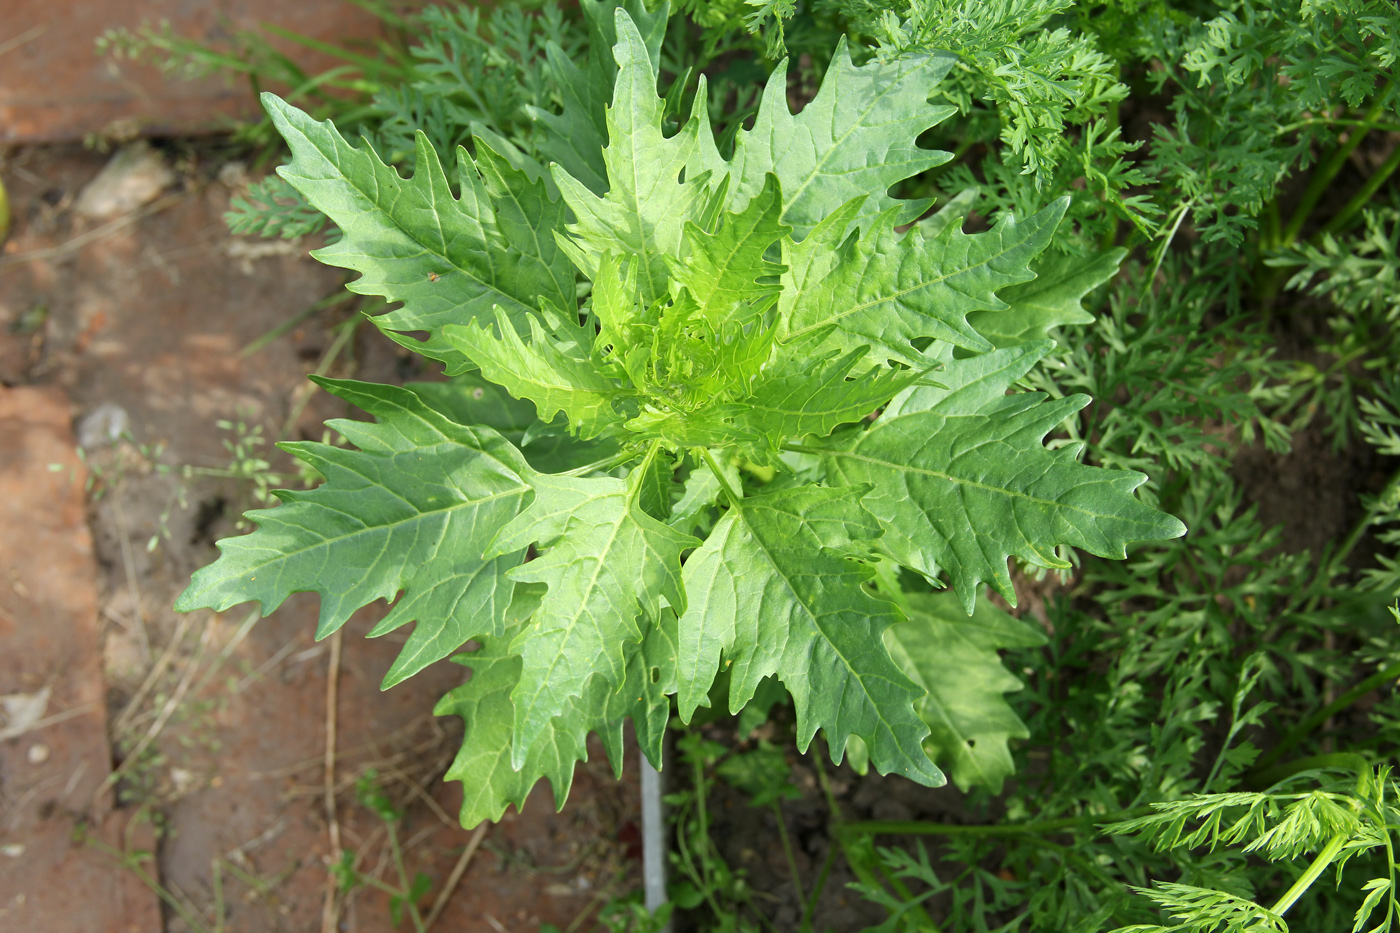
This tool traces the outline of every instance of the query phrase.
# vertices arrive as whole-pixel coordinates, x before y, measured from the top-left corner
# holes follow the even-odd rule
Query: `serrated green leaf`
[[[977,785],[999,794],[1005,780],[1014,770],[1007,740],[1028,737],[1028,730],[1003,696],[1022,688],[1020,681],[1002,666],[997,649],[1041,646],[1046,640],[1042,632],[996,608],[985,599],[978,602],[972,616],[968,617],[953,592],[909,595],[909,621],[887,628],[883,640],[900,669],[927,694],[915,707],[931,730],[925,745],[934,761],[947,769],[955,784],[965,792]]]
[[[1003,348],[1044,339],[1050,330],[1057,327],[1092,323],[1094,317],[1083,308],[1082,300],[1093,290],[1114,277],[1127,251],[1117,247],[1088,257],[1051,254],[1041,256],[1030,267],[1037,277],[1032,281],[1008,287],[997,294],[1007,305],[1005,310],[993,312],[975,312],[968,317],[969,324],[996,347]]]
[[[844,36],[837,46],[817,95],[795,117],[788,108],[786,62],[781,63],[769,77],[752,130],[739,130],[731,160],[723,160],[711,134],[703,133],[689,173],[710,172],[712,184],[728,175],[732,180],[729,196],[730,209],[739,209],[760,192],[769,173],[777,175],[783,195],[783,221],[793,227],[799,240],[825,218],[856,197],[866,199],[851,219],[857,221],[894,208],[900,224],[910,222],[925,208],[926,202],[901,202],[885,194],[897,182],[950,160],[950,153],[917,148],[914,141],[922,133],[957,111],[952,106],[930,106],[927,101],[957,59],[944,53],[905,55],[891,61],[874,60],[862,66],[853,65]]]
[[[578,341],[555,340],[537,314],[526,314],[530,343],[523,341],[505,312],[497,307],[495,329],[473,322],[464,326],[448,325],[441,328],[445,343],[477,362],[486,378],[506,388],[514,397],[534,402],[539,418],[547,423],[562,411],[573,431],[584,439],[595,437],[620,421],[613,403],[633,393],[598,368]]]
[[[558,417],[546,424],[538,419],[533,402],[514,398],[502,387],[485,379],[478,372],[461,374],[446,382],[408,383],[403,387],[419,397],[426,405],[460,424],[480,424],[493,428],[520,450],[531,467],[541,473],[559,473],[615,456],[619,451],[618,443],[610,439],[581,440],[569,433],[567,419]]]
[[[605,109],[613,98],[616,66],[611,49],[617,41],[616,12],[622,9],[636,26],[654,69],[659,67],[661,46],[669,15],[669,3],[662,3],[650,12],[641,0],[618,3],[612,0],[579,0],[591,42],[588,65],[580,67],[552,42],[547,48],[547,68],[551,71],[563,105],[559,115],[534,107],[527,108],[529,115],[541,125],[536,144],[543,157],[559,164],[562,169],[599,196],[610,188],[603,150],[609,140]]]
[[[839,763],[849,737],[858,734],[870,748],[872,761],[882,773],[899,773],[932,787],[943,783],[943,776],[922,751],[920,742],[929,730],[913,710],[921,692],[898,671],[880,639],[884,630],[902,619],[895,607],[862,589],[870,571],[849,558],[855,543],[879,535],[879,527],[858,505],[859,490],[808,486],[734,501],[703,545],[686,562],[684,576],[689,606],[680,619],[679,705],[686,721],[705,700],[722,656],[730,666],[730,711],[737,712],[749,701],[764,676],[778,675],[793,697],[797,713],[797,745],[804,751],[819,727],[824,730],[834,760]]]
[[[580,696],[595,673],[614,686],[623,683],[627,646],[641,641],[644,633],[655,626],[664,605],[680,612],[685,606],[680,567],[682,552],[701,542],[652,518],[639,506],[639,484],[645,464],[627,482],[609,477],[580,478],[529,473],[523,474],[536,495],[530,507],[502,530],[487,554],[514,553],[534,543],[546,549],[540,556],[510,573],[517,582],[544,583],[549,587],[529,625],[512,642],[511,651],[523,657],[522,679],[512,695],[515,716],[513,762],[520,767],[530,747],[554,717],[563,714],[572,698]]]
[[[781,223],[782,203],[777,177],[769,174],[761,191],[751,199],[742,212],[722,214],[713,233],[693,223],[687,223],[684,230],[685,258],[673,264],[676,281],[687,290],[695,302],[698,314],[716,327],[729,320],[746,321],[760,314],[777,298],[780,288],[779,278],[787,268],[764,257],[769,247],[790,233],[792,229]],[[750,309],[746,313],[735,314],[740,307]]]
[[[951,346],[939,345],[936,353],[924,355],[924,365],[941,363],[942,367],[931,376],[939,385],[913,385],[894,397],[881,413],[883,418],[892,419],[902,414],[923,411],[935,411],[948,416],[984,414],[990,408],[1009,404],[1017,406],[1038,401],[1039,396],[1027,393],[1011,397],[1014,401],[1008,402],[1006,391],[1054,348],[1054,341],[1039,341],[955,361]]]
[[[453,656],[454,661],[471,669],[471,679],[441,698],[434,711],[439,716],[456,715],[464,720],[465,729],[462,745],[444,779],[463,784],[463,801],[459,819],[467,829],[485,820],[498,820],[508,805],[522,806],[532,788],[542,777],[550,780],[557,809],[562,808],[570,790],[575,762],[587,759],[587,732],[599,733],[615,772],[620,775],[624,759],[622,740],[625,720],[631,717],[640,745],[655,765],[661,762],[661,746],[670,709],[668,694],[675,691],[675,615],[668,612],[643,643],[627,646],[626,677],[620,690],[595,676],[582,696],[572,700],[563,715],[552,720],[529,748],[519,768],[512,765],[514,709],[511,697],[521,679],[522,661],[506,647],[524,623],[517,620],[502,637],[485,638],[477,651]],[[518,588],[528,605],[522,613],[526,619],[536,608],[542,587],[527,585]]]
[[[930,243],[922,237],[896,234],[896,213],[890,210],[869,221],[869,230],[847,236],[845,232],[861,206],[854,200],[823,220],[803,242],[791,246],[785,257],[789,267],[780,301],[780,345],[794,345],[806,353],[835,351],[843,353],[864,345],[870,365],[884,364],[888,359],[917,366],[916,339],[934,338],[968,350],[983,351],[993,348],[966,320],[973,311],[1005,309],[997,290],[1033,279],[1029,264],[1048,244],[1069,202],[1063,198],[1022,223],[1008,217],[989,231],[967,235],[951,224]]]
[[[865,348],[859,347],[842,356],[810,360],[804,368],[797,370],[774,366],[761,375],[753,389],[754,398],[737,420],[740,426],[750,427],[760,435],[787,438],[807,435],[826,436],[839,425],[864,420],[902,389],[922,376],[918,371],[879,368],[862,372],[856,371],[867,354]]]
[[[1177,537],[1186,531],[1178,520],[1139,502],[1131,492],[1147,479],[1142,473],[1089,467],[1077,462],[1078,448],[1046,449],[1042,438],[1057,424],[1089,403],[1087,395],[1037,403],[1040,396],[1030,394],[990,403],[982,412],[968,413],[905,409],[895,417],[881,417],[874,426],[824,455],[831,476],[849,484],[874,486],[862,502],[886,530],[878,548],[900,563],[933,579],[945,570],[967,613],[972,613],[978,584],[988,582],[1014,606],[1016,598],[1006,563],[1012,556],[1041,567],[1068,567],[1053,551],[1060,544],[1075,546],[1102,557],[1124,558],[1127,543]]]
[[[281,507],[247,513],[258,527],[252,534],[220,541],[220,560],[198,571],[175,605],[180,612],[203,607],[222,610],[243,601],[257,601],[268,614],[294,592],[316,592],[322,595],[318,639],[335,632],[358,607],[404,594],[372,634],[382,634],[415,620],[418,624],[383,681],[388,688],[460,647],[471,637],[500,631],[514,585],[504,574],[521,560],[523,547],[482,557],[487,545],[523,509],[531,494],[524,477],[530,470],[520,452],[489,427],[462,427],[426,405],[414,394],[402,388],[319,378],[318,384],[380,418],[377,423],[341,420],[328,423],[359,449],[354,451],[314,442],[280,445],[322,473],[326,483],[309,491],[278,491]]]
[[[358,293],[379,295],[403,306],[374,317],[375,323],[395,340],[460,372],[472,368],[470,362],[440,338],[441,326],[464,323],[501,307],[518,330],[525,331],[525,314],[546,300],[564,308],[574,304],[572,268],[551,238],[562,222],[563,203],[550,201],[543,190],[480,143],[487,184],[478,173],[478,165],[460,147],[457,154],[460,195],[455,197],[436,152],[421,132],[417,136],[416,173],[407,180],[380,159],[366,141],[359,149],[347,143],[329,120],[319,122],[271,94],[263,94],[262,102],[294,156],[278,173],[343,230],[341,240],[312,254],[322,262],[362,273],[348,288]],[[425,330],[430,335],[421,342],[405,333]],[[493,196],[502,199],[502,223]]]
[[[685,223],[709,197],[705,178],[689,176],[680,181],[702,135],[710,135],[703,109],[705,94],[703,77],[696,96],[697,110],[675,135],[666,138],[662,132],[663,105],[656,92],[657,74],[644,41],[633,21],[619,9],[616,20],[617,42],[613,50],[617,65],[613,99],[606,118],[609,142],[604,154],[609,189],[602,196],[558,165],[552,175],[575,218],[561,244],[579,269],[591,278],[596,277],[603,254],[621,251],[634,266],[643,306],[649,306],[668,295],[668,257],[678,255]]]

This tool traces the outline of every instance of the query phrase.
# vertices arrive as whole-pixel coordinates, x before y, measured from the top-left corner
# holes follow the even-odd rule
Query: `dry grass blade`
[[[114,785],[139,759],[141,755],[159,735],[188,692],[215,627],[211,618],[206,624],[203,634],[193,656],[188,663],[175,690],[164,704],[158,716],[138,743],[117,767],[112,772],[94,793],[94,799]]]
[[[454,867],[446,883],[434,903],[424,922],[424,933],[431,929],[446,907],[459,884],[477,849],[480,845],[489,826],[487,823],[482,823],[476,829]]]
[[[337,815],[335,781],[338,691],[338,683],[343,635],[343,630],[337,630],[331,637],[327,684],[326,715],[326,735],[324,755],[324,798],[330,846],[330,858],[335,861],[341,849],[340,829]],[[337,907],[334,876],[329,874],[323,903],[322,922],[322,933],[336,933]]]

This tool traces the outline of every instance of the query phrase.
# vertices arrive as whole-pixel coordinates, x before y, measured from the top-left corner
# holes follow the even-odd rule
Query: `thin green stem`
[[[1308,717],[1283,737],[1250,771],[1255,774],[1264,772],[1288,751],[1309,736],[1317,726],[1369,693],[1385,684],[1400,678],[1400,662],[1396,662],[1362,681]]]
[[[122,867],[133,872],[139,880],[161,900],[170,906],[191,929],[202,933],[208,929],[193,912],[165,888],[142,867],[142,863],[152,857],[149,853],[127,852],[109,845],[86,833],[83,841],[89,846],[116,859]]]
[[[1351,154],[1368,134],[1371,122],[1380,114],[1383,102],[1393,86],[1393,79],[1377,95],[1371,107],[1360,121],[1358,131],[1351,133],[1346,143],[1335,148],[1313,173],[1308,186],[1281,236],[1274,244],[1286,247],[1293,243],[1319,201]]]
[[[358,297],[355,293],[343,289],[314,303],[307,308],[258,337],[240,350],[238,356],[242,358],[252,355],[282,336],[294,330],[299,326],[322,311]]]
[[[1275,915],[1282,916],[1308,889],[1331,863],[1347,841],[1346,835],[1339,833],[1332,838],[1304,873],[1270,909]]]
[[[572,476],[583,476],[590,473],[604,471],[620,465],[636,458],[636,451],[626,451],[564,472],[559,475]]]
[[[828,852],[805,907],[800,926],[804,930],[808,930],[815,912],[818,900],[834,864],[836,856],[841,847],[834,841],[829,841]]]
[[[723,491],[733,506],[737,507],[741,501],[741,496],[731,488],[718,463],[708,449],[703,449],[702,452],[707,464],[717,479]]]
[[[1359,542],[1369,527],[1386,507],[1385,503],[1391,500],[1400,484],[1400,470],[1390,478],[1381,494],[1377,496],[1374,503],[1352,529],[1331,560],[1334,565],[1339,564],[1344,560]]]
[[[409,881],[404,863],[396,829],[392,823],[386,821],[387,832],[394,864],[400,881],[401,889],[399,893],[408,912],[417,933],[424,933],[425,929],[421,915],[411,897],[412,887]]]
[[[211,860],[211,872],[214,902],[215,922],[213,933],[223,933],[224,927],[224,909],[221,859],[217,857]]]
[[[1354,216],[1371,202],[1374,195],[1396,170],[1400,168],[1400,147],[1396,147],[1382,164],[1372,174],[1341,210],[1322,227],[1322,233],[1334,233],[1346,227]]]
[[[1339,752],[1302,758],[1262,770],[1250,771],[1247,776],[1247,786],[1252,789],[1263,790],[1272,787],[1285,779],[1301,772],[1329,768],[1346,768],[1355,770],[1360,774],[1369,771],[1371,765],[1362,755],[1352,752]]]
[[[914,901],[914,895],[898,879],[889,877],[881,871],[873,851],[873,842],[867,835],[847,832],[848,827],[861,825],[844,820],[839,804],[831,787],[820,753],[814,752],[811,757],[816,769],[820,785],[827,801],[831,816],[830,827],[831,834],[840,846],[848,864],[860,880],[869,885],[882,888],[888,885],[896,895],[906,901]],[[921,906],[913,905],[907,912],[919,924],[916,928],[927,933],[941,933],[939,929]]]
[[[1054,834],[1079,828],[1122,821],[1153,812],[1150,807],[1136,807],[1108,814],[1071,817],[1034,823],[990,825],[980,824],[945,824],[921,821],[853,821],[843,823],[843,830],[853,834],[882,835],[886,834],[901,835],[977,836],[992,837]]]
[[[769,804],[776,818],[780,841],[786,857],[797,897],[799,903],[805,903],[806,899],[796,859],[784,818],[778,803],[774,801]]]

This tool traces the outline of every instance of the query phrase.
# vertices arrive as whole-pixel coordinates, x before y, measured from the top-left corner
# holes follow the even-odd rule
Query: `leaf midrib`
[[[429,254],[436,257],[480,286],[486,291],[497,295],[528,312],[528,306],[496,285],[484,280],[468,268],[463,266],[423,241],[405,226],[389,211],[381,206],[376,197],[359,184],[342,168],[332,140],[330,153],[295,123],[287,120],[287,125],[298,133],[335,171],[338,178],[371,205],[374,210],[364,213],[378,215],[385,219],[387,225],[398,231]],[[436,209],[436,200],[428,185],[429,195],[426,200],[433,206],[432,213],[441,230],[441,220]],[[482,252],[489,257],[494,255],[493,247],[498,247],[504,252],[510,248],[483,242],[486,247]],[[416,179],[416,173],[414,178],[400,179],[405,185],[412,186]],[[377,178],[375,188],[378,189],[377,177],[373,174],[375,158],[371,157],[371,177]],[[360,152],[341,139],[345,146],[355,152]],[[493,264],[489,271],[494,274],[496,270]],[[407,301],[401,298],[390,298],[397,301]],[[304,175],[298,177],[313,180]],[[366,256],[372,260],[378,257]],[[387,164],[386,169],[393,171]],[[426,167],[419,170],[427,171]]]
[[[1114,513],[1102,513],[1052,499],[1045,499],[1007,488],[980,483],[944,472],[857,453],[853,450],[824,450],[823,454],[830,457],[842,457],[899,472],[912,473],[947,480],[958,485],[1012,498],[1022,499],[1039,505],[1078,513],[1093,519],[1108,519],[1142,525],[1149,524],[1143,521]],[[867,433],[858,443],[863,443],[877,428]],[[1001,441],[992,437],[989,441]]]
[[[862,676],[858,674],[846,656],[828,636],[818,621],[818,616],[802,597],[800,591],[780,566],[773,553],[748,518],[746,506],[741,502],[733,505],[746,528],[749,536],[763,554],[773,571],[806,615],[813,631],[818,633],[840,660],[852,679],[859,684],[869,706],[891,739],[896,735],[895,726],[886,718],[883,703],[876,702]]]
[[[380,533],[387,533],[425,519],[451,513],[463,508],[477,508],[487,503],[512,496],[523,496],[530,488],[523,486],[517,489],[476,499],[460,501],[437,510],[421,511],[410,517],[379,525],[368,525],[351,533],[331,538],[324,538],[312,545],[294,550],[278,549],[274,558],[252,565],[248,569],[255,570],[281,563],[290,563],[295,558],[323,549],[344,544],[362,536]],[[345,513],[339,509],[335,509],[323,503],[310,500],[300,500],[300,504]],[[370,567],[377,567],[382,558],[375,558]],[[305,526],[298,525],[303,531]]]

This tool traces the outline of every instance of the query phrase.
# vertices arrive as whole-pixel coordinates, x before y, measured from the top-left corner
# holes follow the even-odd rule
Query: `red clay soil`
[[[133,873],[113,871],[110,858],[73,837],[77,822],[108,844],[119,843],[128,816],[112,811],[106,707],[98,642],[97,570],[85,514],[84,471],[76,456],[66,399],[59,389],[0,388],[0,646],[0,737],[0,827],[0,930],[136,933],[160,928],[160,912],[154,896]]]
[[[232,534],[237,513],[251,506],[249,483],[179,475],[178,466],[220,467],[229,461],[216,420],[241,418],[273,435],[290,419],[289,439],[321,439],[323,418],[350,415],[338,401],[319,393],[297,419],[290,416],[345,315],[315,317],[257,353],[242,356],[239,349],[341,287],[341,274],[306,258],[308,245],[233,239],[220,218],[241,178],[207,149],[166,149],[181,181],[159,201],[114,222],[83,221],[68,208],[106,160],[83,150],[27,149],[0,163],[14,210],[14,230],[0,254],[0,382],[6,403],[32,426],[0,426],[0,500],[8,509],[0,525],[0,694],[53,687],[49,713],[82,708],[82,715],[0,743],[0,909],[41,904],[46,914],[0,915],[0,930],[183,930],[300,931],[321,929],[332,851],[324,794],[329,642],[313,642],[317,597],[300,595],[238,637],[250,607],[178,617],[169,608],[195,568],[213,559],[212,539]],[[431,908],[472,836],[454,824],[459,788],[440,781],[462,727],[429,715],[438,696],[462,679],[462,668],[444,662],[384,694],[378,685],[402,642],[401,632],[371,641],[361,637],[386,610],[380,604],[347,624],[337,671],[335,798],[340,847],[355,853],[357,871],[399,884],[382,821],[356,799],[355,781],[372,768],[382,791],[407,815],[397,829],[408,877],[423,871],[433,880],[422,909]],[[558,817],[540,788],[523,812],[488,831],[433,929],[466,933],[536,929],[545,920],[561,927],[637,880],[635,762],[618,785],[599,754],[578,775],[568,808]],[[123,409],[133,441],[90,454],[102,480],[86,506],[65,466],[75,459],[69,427],[104,404]],[[366,325],[329,372],[385,381],[432,377]],[[98,825],[115,848],[155,848],[154,861],[134,859],[181,909],[164,906],[164,927],[152,922],[152,900],[131,884],[136,872],[96,846],[68,841],[83,820]],[[390,931],[389,895],[365,886],[336,902],[336,930]],[[115,800],[92,793],[114,766],[121,770]],[[130,818],[155,841],[123,840],[115,831]],[[29,749],[39,741],[51,750],[42,767],[30,764]],[[150,552],[146,542],[164,526],[169,534]]]
[[[89,133],[124,136],[203,132],[229,125],[232,118],[256,115],[256,103],[246,85],[213,78],[190,82],[168,80],[156,67],[98,57],[94,42],[111,28],[131,30],[168,23],[174,34],[212,44],[226,43],[236,33],[269,22],[319,41],[362,45],[380,36],[380,20],[345,0],[218,0],[195,3],[165,0],[4,0],[0,24],[0,143],[79,140]],[[279,50],[291,53],[310,74],[331,66],[331,58],[278,38]]]

